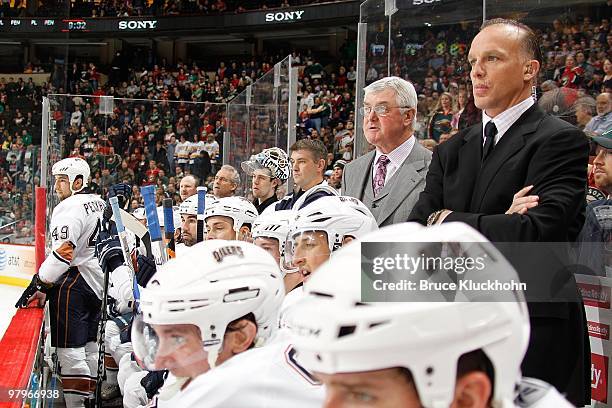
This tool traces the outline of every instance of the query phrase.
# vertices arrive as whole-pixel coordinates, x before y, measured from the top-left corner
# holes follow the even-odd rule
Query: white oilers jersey
[[[575,407],[571,403],[566,400],[553,386],[543,381],[537,379],[524,377],[519,384],[519,389],[517,398],[515,400],[515,406],[518,408],[564,408]]]
[[[298,286],[286,294],[281,305],[279,316],[279,327],[285,327],[284,320],[284,316],[288,309],[300,300],[305,297],[304,286]]]
[[[179,243],[175,245],[175,254],[177,257],[183,255],[187,252],[189,248],[186,244],[182,243]]]
[[[146,406],[146,408],[176,408],[181,407],[180,403],[181,397],[181,389],[186,382],[186,378],[178,378],[168,372],[162,386],[158,391],[158,392],[149,402]]]
[[[280,330],[265,346],[247,351],[237,355],[192,381],[180,394],[180,400],[174,407],[189,408],[203,407],[212,408],[320,408],[324,400],[324,387],[296,362],[295,351],[285,330]]]
[[[55,283],[59,281],[63,274],[71,267],[77,267],[83,278],[98,297],[102,298],[103,273],[94,254],[96,239],[99,232],[101,216],[106,204],[99,196],[94,194],[83,193],[74,195],[60,202],[53,211],[50,227],[50,233],[52,253],[47,257],[41,266],[39,274],[43,281]]]
[[[110,284],[108,290],[108,295],[117,301],[115,305],[117,311],[122,314],[129,312],[132,310],[134,300],[133,285],[133,274],[129,267],[124,264],[116,268],[110,275]]]

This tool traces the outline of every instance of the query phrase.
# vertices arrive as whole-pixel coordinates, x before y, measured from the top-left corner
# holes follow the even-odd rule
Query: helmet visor
[[[301,267],[306,265],[310,268],[315,268],[329,259],[331,251],[327,233],[321,230],[304,230],[288,235],[283,258],[282,269],[296,271]]]
[[[193,368],[207,363],[208,354],[204,349],[199,329],[196,325],[188,324],[157,325],[148,323],[143,320],[142,315],[137,315],[134,320],[132,327],[132,341],[134,352],[139,364],[147,370],[162,370],[167,369],[180,376],[189,376],[188,372],[192,372]]]

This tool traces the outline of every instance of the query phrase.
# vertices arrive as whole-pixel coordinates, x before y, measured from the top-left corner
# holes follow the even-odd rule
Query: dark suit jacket
[[[588,156],[588,142],[583,133],[573,126],[549,115],[534,105],[523,114],[502,137],[481,169],[482,123],[475,125],[457,134],[435,149],[424,189],[408,220],[424,224],[431,213],[440,209],[448,209],[453,211],[443,222],[461,221],[470,225],[494,242],[574,242],[584,223],[585,196]],[[527,375],[538,377],[553,383],[557,388],[568,393],[573,402],[580,402],[580,392],[590,392],[586,363],[590,357],[581,300],[575,302],[529,303],[532,328],[531,344],[523,367]],[[558,368],[534,357],[552,354],[549,343],[551,330],[550,324],[540,325],[543,320],[563,321],[564,328],[573,333],[559,334],[566,338],[559,340],[560,353],[580,354],[583,361],[574,362],[578,367],[571,373],[564,373],[573,368]],[[528,185],[535,185],[529,194],[539,195],[539,204],[524,215],[506,215],[516,192]],[[564,285],[577,293],[576,285],[572,274],[565,270]],[[519,271],[522,280],[528,280],[534,276],[527,276]],[[568,358],[557,354],[553,356],[556,360]],[[539,271],[549,269],[545,264]],[[533,268],[528,273],[535,275]]]

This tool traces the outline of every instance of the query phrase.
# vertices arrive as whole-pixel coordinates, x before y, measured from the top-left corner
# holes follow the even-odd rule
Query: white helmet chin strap
[[[210,369],[212,369],[216,367],[216,365],[220,349],[222,345],[222,342],[219,343],[209,347],[205,347],[205,348],[208,354],[208,362]]]

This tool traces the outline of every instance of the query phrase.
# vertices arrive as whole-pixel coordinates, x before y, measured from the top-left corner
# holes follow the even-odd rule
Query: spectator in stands
[[[593,135],[601,135],[612,127],[612,106],[611,93],[605,92],[597,96],[596,101],[596,109],[597,115],[590,120],[584,128],[585,133]]]
[[[584,129],[587,124],[589,123],[593,116],[596,112],[596,100],[589,96],[584,97],[580,98],[574,103],[577,125],[580,129]]]
[[[576,61],[573,55],[570,54],[566,57],[565,62],[565,67],[560,77],[560,82],[562,87],[574,88],[578,88],[581,84],[584,76],[584,71],[582,67],[576,65]]]
[[[428,127],[428,137],[438,142],[443,142],[449,138],[452,130],[452,123],[455,113],[453,109],[453,98],[451,94],[445,91],[440,97],[434,109],[434,113],[431,117]]]
[[[213,191],[213,195],[217,198],[230,197],[235,195],[240,185],[240,176],[237,170],[232,165],[223,165],[217,173],[214,178]]]
[[[609,199],[612,192],[612,131],[610,130],[603,135],[594,137],[592,142],[596,144],[595,157],[593,161],[593,170],[595,185],[598,189],[606,193]]]

